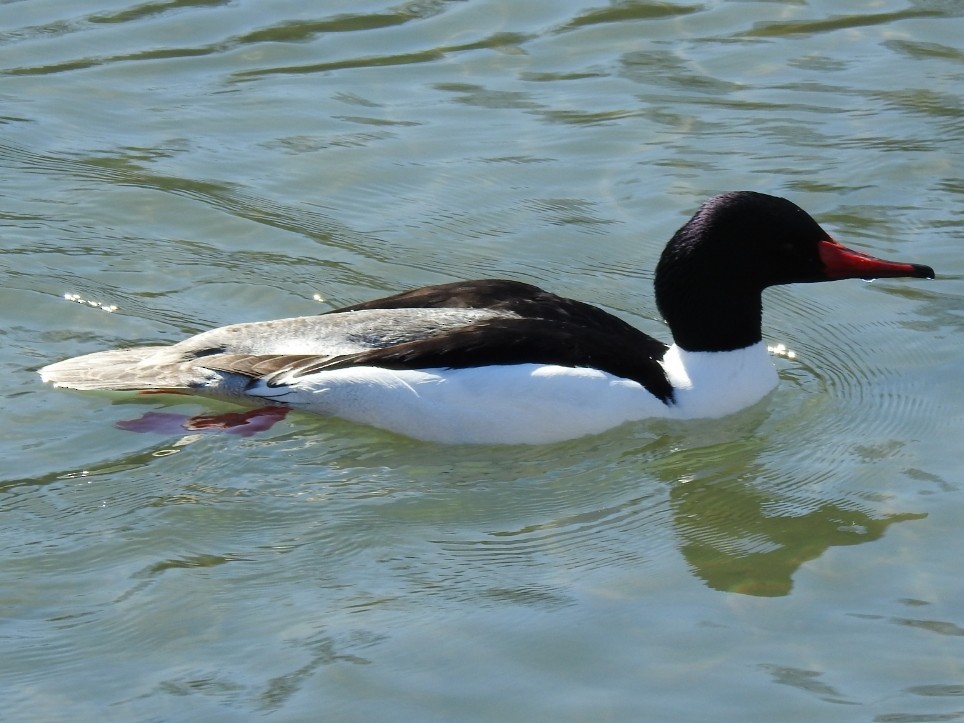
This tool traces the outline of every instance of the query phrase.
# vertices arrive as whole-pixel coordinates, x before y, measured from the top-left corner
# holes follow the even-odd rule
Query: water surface
[[[962,482],[962,110],[964,7],[946,0],[723,2],[508,3],[500,0],[336,3],[33,0],[0,4],[0,356],[7,371],[0,476],[0,687],[6,720],[540,720],[939,721],[964,717],[964,588],[960,573]],[[423,284],[495,276],[523,280],[599,304],[655,335],[668,338],[650,294],[653,264],[666,239],[708,195],[741,187],[788,196],[845,243],[880,256],[930,264],[939,278],[809,285],[766,292],[767,341],[795,352],[774,356],[783,383],[764,403],[725,420],[684,425],[641,423],[570,443],[537,447],[443,447],[335,421],[296,415],[256,436],[133,434],[113,426],[149,411],[191,414],[231,409],[226,405],[83,395],[44,388],[34,370],[50,361],[118,345],[171,342],[219,324],[313,313]]]

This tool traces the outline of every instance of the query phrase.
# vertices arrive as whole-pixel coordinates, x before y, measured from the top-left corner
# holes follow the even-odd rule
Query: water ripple
[[[893,12],[839,15],[828,18],[815,20],[769,21],[756,23],[752,29],[742,34],[747,37],[788,37],[800,35],[811,35],[848,29],[870,27],[878,25],[891,25],[899,21],[918,18],[947,17],[947,8],[935,8],[917,7]]]
[[[961,639],[959,564],[961,386],[960,201],[959,2],[927,0],[882,5],[817,3],[625,2],[510,3],[385,0],[364,5],[198,0],[113,0],[88,7],[67,3],[0,2],[0,167],[0,332],[4,369],[0,544],[5,580],[0,686],[10,719],[245,719],[380,718],[530,720],[631,718],[643,709],[711,718],[739,699],[746,715],[830,704],[854,718],[892,720],[955,715]],[[515,277],[613,308],[663,339],[648,285],[662,244],[708,194],[751,187],[793,198],[835,233],[877,255],[931,263],[938,280],[812,285],[767,291],[765,332],[783,383],[762,403],[722,421],[632,424],[594,438],[536,448],[438,447],[338,421],[296,415],[253,438],[131,435],[113,425],[144,413],[142,402],[55,392],[39,385],[34,370],[46,361],[108,346],[176,338],[216,324],[313,312],[417,285],[473,276]],[[219,405],[181,400],[174,413],[213,412]],[[864,701],[842,681],[863,680]],[[841,639],[860,654],[841,656]]]
[[[654,1],[636,1],[629,3],[623,3],[607,8],[597,8],[582,12],[565,24],[557,28],[555,32],[562,33],[589,26],[637,20],[650,20],[683,16],[698,12],[703,9],[703,5],[691,5]]]

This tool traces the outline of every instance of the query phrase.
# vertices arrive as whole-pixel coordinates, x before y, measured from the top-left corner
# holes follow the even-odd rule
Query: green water
[[[964,5],[954,0],[789,0],[785,2],[382,2],[23,0],[0,3],[0,358],[6,371],[0,439],[0,718],[12,721],[336,720],[341,721],[942,721],[964,719],[964,547],[962,209]],[[766,292],[765,334],[795,353],[776,357],[782,386],[759,406],[715,423],[632,425],[571,443],[538,447],[449,447],[420,443],[342,422],[295,415],[256,437],[135,435],[113,426],[152,410],[187,414],[229,410],[228,406],[75,394],[43,387],[34,371],[45,363],[108,347],[173,341],[216,325],[312,313],[419,285],[463,278],[509,277],[600,304],[649,332],[667,338],[651,296],[652,267],[664,242],[707,195],[741,187],[785,195],[804,207],[843,242],[879,256],[933,265],[939,278],[809,285]]]

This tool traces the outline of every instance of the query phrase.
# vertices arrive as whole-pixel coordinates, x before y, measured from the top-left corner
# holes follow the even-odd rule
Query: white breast
[[[765,344],[761,341],[743,349],[724,352],[688,352],[674,345],[666,352],[661,363],[675,391],[676,417],[683,419],[717,418],[734,413],[759,401],[777,386],[778,378]]]

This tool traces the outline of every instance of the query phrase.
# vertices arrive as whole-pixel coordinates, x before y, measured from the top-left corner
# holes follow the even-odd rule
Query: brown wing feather
[[[315,355],[288,355],[218,354],[203,359],[199,364],[206,368],[217,371],[237,374],[255,379],[259,379],[294,368],[298,365],[310,362],[319,363],[332,358]]]

